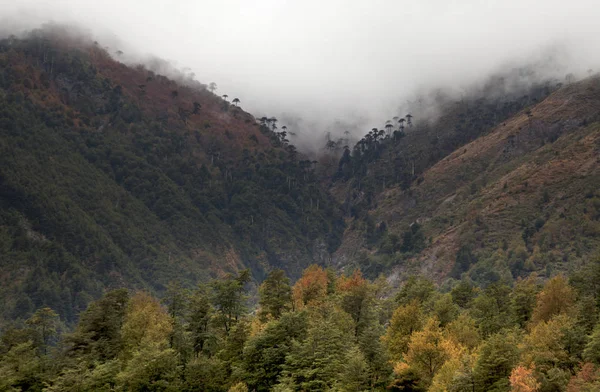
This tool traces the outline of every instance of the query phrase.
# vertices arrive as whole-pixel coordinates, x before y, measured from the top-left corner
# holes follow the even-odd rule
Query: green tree
[[[510,296],[511,290],[509,286],[500,283],[496,283],[489,286],[477,297],[473,300],[471,308],[471,315],[476,321],[479,329],[483,337],[487,337],[511,326],[512,319],[510,313]]]
[[[481,348],[480,354],[475,367],[476,390],[481,392],[496,391],[510,391],[509,377],[513,368],[517,364],[519,357],[519,352],[517,346],[518,340],[511,334],[499,333],[491,336],[487,339]]]
[[[466,280],[462,280],[452,289],[451,294],[452,298],[455,303],[462,308],[467,308],[470,306],[471,302],[477,295],[477,291],[475,287],[471,283]]]
[[[350,343],[354,340],[353,327],[353,322],[350,316],[346,313],[337,309],[330,302],[309,308],[309,325],[307,329],[307,338],[302,342],[296,342],[292,347],[284,365],[284,370],[281,380],[287,385],[298,390],[326,390],[332,388],[339,380],[348,351],[354,346]]]
[[[291,309],[292,301],[290,281],[283,270],[277,269],[270,272],[264,282],[260,285],[259,290],[260,299],[259,300],[260,310],[259,315],[263,321],[267,320],[269,317],[277,319],[285,312]]]
[[[597,324],[589,338],[589,342],[587,344],[583,353],[583,357],[585,361],[590,362],[596,364],[600,364],[600,324]]]
[[[261,391],[269,391],[276,383],[283,370],[286,357],[290,352],[294,342],[301,342],[306,338],[307,328],[307,312],[301,312],[285,313],[278,319],[269,322],[262,331],[249,339],[244,348],[243,359],[244,380],[252,390]]]
[[[536,296],[538,292],[538,286],[536,282],[536,275],[532,275],[526,279],[518,279],[510,296],[511,302],[510,306],[511,308],[511,312],[516,323],[519,327],[524,328],[530,320],[534,310],[536,301]]]
[[[435,285],[431,280],[421,276],[410,276],[396,296],[396,300],[399,304],[404,305],[411,303],[413,300],[417,300],[421,304],[425,303],[431,297],[435,290]]]
[[[43,355],[47,355],[48,346],[50,345],[57,334],[57,327],[58,315],[55,311],[48,307],[38,309],[26,323],[32,327],[36,332],[38,336],[39,347]]]
[[[245,270],[236,276],[230,275],[224,279],[218,280],[214,280],[211,284],[213,292],[212,303],[217,313],[216,317],[219,324],[223,326],[225,335],[228,335],[233,326],[245,312],[246,308],[246,291],[245,286],[250,278],[250,274],[249,270]]]
[[[347,353],[342,365],[339,380],[336,385],[336,390],[350,392],[367,390],[369,383],[369,368],[364,356],[358,347],[352,347]]]
[[[70,348],[69,353],[73,356],[87,355],[90,359],[102,361],[116,357],[121,351],[123,346],[121,335],[121,329],[129,300],[129,295],[127,289],[118,289],[107,293],[100,299],[90,304],[86,310],[81,316],[74,333],[65,339]]]
[[[188,320],[187,329],[191,336],[193,351],[196,356],[201,353],[210,354],[216,352],[216,337],[211,328],[211,322],[214,312],[214,310],[211,304],[208,292],[208,288],[204,286],[199,286],[193,293],[190,298],[188,313]]]

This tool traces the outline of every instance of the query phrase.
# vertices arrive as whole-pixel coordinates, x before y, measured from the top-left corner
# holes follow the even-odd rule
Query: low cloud
[[[418,99],[425,108],[419,116],[435,118],[435,100],[441,96],[459,96],[471,91],[484,91],[488,75],[499,72],[516,76],[504,85],[507,94],[539,79],[547,77],[562,78],[569,72],[582,76],[600,65],[600,26],[597,22],[600,6],[596,0],[547,1],[529,0],[410,0],[401,2],[392,0],[355,1],[351,0],[303,1],[255,0],[189,0],[161,1],[105,0],[101,2],[80,0],[57,0],[51,3],[32,0],[0,0],[0,34],[35,28],[50,21],[75,25],[113,52],[123,51],[122,61],[152,63],[156,66],[172,66],[185,75],[192,75],[202,83],[217,82],[219,93],[239,97],[243,108],[258,116],[276,116],[293,132],[300,147],[316,148],[328,132],[348,131],[357,136],[373,127],[383,127],[385,120],[415,109]],[[536,73],[519,75],[510,72],[524,64],[536,64]],[[156,58],[166,59],[168,63],[157,63]]]

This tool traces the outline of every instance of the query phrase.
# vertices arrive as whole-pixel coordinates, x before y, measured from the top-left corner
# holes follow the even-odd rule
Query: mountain
[[[281,267],[294,280],[313,262],[349,272],[358,267],[371,280],[383,273],[394,285],[415,274],[425,275],[447,288],[462,277],[484,287],[498,281],[509,281],[534,273],[543,277],[578,269],[598,252],[600,208],[598,153],[598,108],[600,104],[600,80],[595,76],[575,83],[570,76],[564,83],[537,75],[535,67],[514,68],[496,76],[461,97],[436,91],[426,104],[419,100],[410,109],[411,116],[400,115],[381,129],[373,129],[354,145],[340,150],[339,161],[331,155],[311,161],[288,142],[286,129],[273,118],[254,119],[233,97],[215,95],[214,89],[180,73],[170,72],[172,79],[141,65],[125,65],[97,44],[50,29],[0,41],[0,320],[25,319],[42,306],[51,306],[69,323],[91,302],[112,288],[144,289],[161,296],[170,282],[177,281],[188,286],[249,268],[256,283],[262,281],[268,272]],[[335,152],[340,144],[328,139],[328,149]]]
[[[477,106],[464,102],[444,111],[442,117],[432,126],[415,127],[397,140],[387,138],[374,150],[355,151],[341,164],[333,191],[341,201],[345,197],[348,224],[343,243],[333,259],[340,265],[350,263],[373,275],[386,270],[395,278],[418,273],[434,278],[440,283],[449,277],[458,279],[465,276],[483,286],[502,279],[509,281],[533,273],[550,277],[558,271],[569,272],[577,270],[598,252],[600,228],[599,160],[600,136],[600,78],[592,77],[577,83],[547,85],[532,99],[530,94],[497,106],[511,110],[491,112],[485,108],[495,105],[493,101]],[[459,130],[458,124],[472,124],[473,114],[482,121],[470,133],[466,127]],[[459,136],[451,151],[440,146],[448,145]],[[493,121],[484,120],[490,112],[498,115]],[[406,175],[395,181],[387,173]],[[364,156],[375,153],[377,157],[366,162]],[[472,115],[461,109],[471,105]],[[353,165],[363,171],[347,169]]]
[[[204,84],[184,79],[175,81],[140,66],[128,66],[112,58],[99,44],[49,31],[36,31],[23,38],[0,39],[0,272],[0,319],[24,318],[41,306],[51,306],[68,322],[108,288],[126,287],[162,292],[169,281],[176,280],[191,284],[248,267],[259,281],[271,268],[282,268],[296,278],[307,265],[324,262],[338,246],[345,226],[336,203],[316,179],[313,164],[288,144],[284,133],[275,131],[275,121],[261,124],[237,105],[209,91]]]

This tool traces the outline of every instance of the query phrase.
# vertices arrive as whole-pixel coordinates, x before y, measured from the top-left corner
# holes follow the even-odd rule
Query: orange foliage
[[[337,280],[336,287],[339,291],[345,292],[349,292],[354,290],[358,288],[362,288],[368,284],[367,280],[364,279],[360,270],[355,270],[353,274],[350,277],[342,276]]]
[[[535,392],[539,391],[540,384],[535,377],[533,373],[535,369],[534,367],[527,368],[523,366],[518,366],[513,369],[510,376],[511,392]]]
[[[303,275],[296,283],[293,287],[293,301],[297,310],[302,308],[311,302],[318,301],[326,297],[327,293],[328,279],[327,272],[317,265],[311,265],[304,271]]]
[[[571,378],[567,387],[567,392],[580,392],[586,390],[594,390],[590,388],[593,385],[597,386],[597,382],[600,376],[599,371],[595,365],[591,363],[585,363],[577,374]]]

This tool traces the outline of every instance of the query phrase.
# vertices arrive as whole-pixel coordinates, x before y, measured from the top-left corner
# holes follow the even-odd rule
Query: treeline
[[[510,285],[499,282],[480,289],[464,279],[451,288],[441,289],[423,277],[411,277],[393,297],[384,278],[369,282],[358,271],[346,277],[317,266],[308,267],[293,287],[283,271],[274,269],[260,286],[258,306],[248,305],[247,289],[250,278],[248,270],[188,290],[172,283],[162,302],[146,292],[111,291],[89,306],[72,332],[61,334],[59,316],[50,308],[41,308],[26,322],[3,330],[0,339],[0,390],[17,391],[401,391],[487,392],[492,391],[596,391],[600,386],[600,326],[598,322],[600,265],[600,261],[568,279],[560,274],[542,284],[534,275]]]

